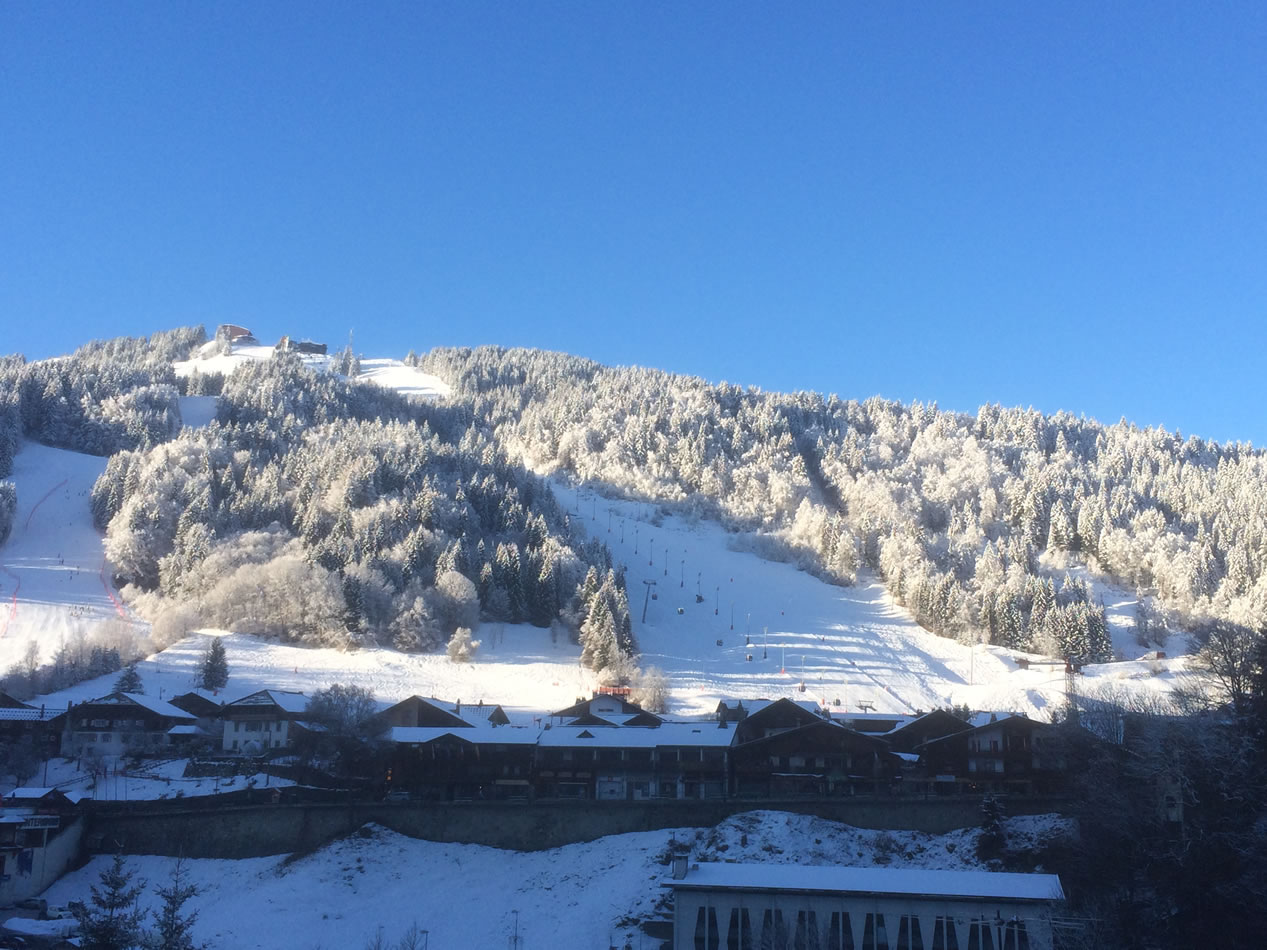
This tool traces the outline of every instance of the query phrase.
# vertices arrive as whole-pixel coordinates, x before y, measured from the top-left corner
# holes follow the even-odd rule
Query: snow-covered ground
[[[540,852],[510,852],[486,847],[411,840],[376,825],[296,860],[278,857],[230,861],[205,859],[185,861],[185,870],[200,892],[186,907],[197,911],[196,938],[222,949],[362,947],[381,927],[386,940],[395,941],[412,925],[427,931],[433,949],[505,946],[517,920],[525,950],[581,950],[640,943],[636,920],[659,916],[671,838],[690,845],[694,860],[964,870],[981,869],[974,856],[977,828],[937,836],[911,832],[874,832],[808,816],[758,811],[738,815],[713,828],[623,834]],[[86,899],[110,859],[99,856],[53,885],[43,895],[51,905]],[[1010,845],[1021,849],[1065,828],[1053,815],[1008,819],[1006,826]],[[169,884],[174,859],[132,855],[126,865],[150,883],[141,905],[154,908],[153,888]]]
[[[382,358],[360,360],[360,373],[354,378],[359,382],[371,383],[400,392],[409,396],[430,398],[447,397],[451,390],[447,382],[398,360]],[[177,377],[188,376],[196,368],[200,374],[219,373],[227,376],[245,362],[272,359],[275,347],[263,345],[234,345],[230,353],[204,356],[197,354],[190,360],[173,363]],[[335,359],[333,355],[320,355],[300,354],[304,363],[315,370],[332,372]],[[217,344],[207,343],[202,350],[213,354]]]
[[[40,787],[55,787],[67,795],[100,800],[134,801],[205,796],[241,790],[251,787],[282,787],[295,784],[289,780],[263,773],[220,777],[185,777],[188,758],[147,760],[138,768],[129,768],[115,757],[98,761],[102,769],[95,774],[75,759],[50,759],[28,784]],[[14,785],[0,781],[0,794],[9,792]]]
[[[111,572],[106,568],[101,534],[91,525],[90,490],[107,463],[105,459],[24,441],[14,460],[13,480],[18,494],[17,516],[10,537],[0,548],[0,672],[20,662],[31,642],[38,643],[42,659],[50,660],[62,642],[111,620],[131,621],[110,582]]]

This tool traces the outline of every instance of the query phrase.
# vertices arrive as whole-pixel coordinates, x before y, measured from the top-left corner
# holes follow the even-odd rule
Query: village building
[[[790,798],[801,797],[829,797],[888,792],[899,770],[898,761],[883,740],[863,735],[832,721],[814,717],[803,725],[785,729],[764,730],[767,734],[739,743],[731,752],[733,767],[733,793],[739,797]]]
[[[674,858],[672,877],[661,884],[673,891],[673,950],[713,950],[764,947],[810,947],[924,950],[1049,950],[1053,945],[1052,914],[1065,895],[1056,875],[853,867],[705,863],[689,864],[685,855]]]
[[[390,744],[388,780],[389,791],[424,800],[523,800],[531,796],[531,778],[538,727],[513,724],[501,706],[481,702],[475,705],[451,704],[435,699],[412,696],[381,711],[373,718],[383,740]]]
[[[37,755],[44,758],[57,755],[61,747],[61,734],[65,724],[65,709],[49,707],[43,704],[37,707],[19,701],[0,691],[0,745],[11,747],[27,741]]]
[[[99,755],[146,754],[167,750],[197,736],[196,717],[165,701],[139,694],[116,692],[88,702],[72,705],[66,714],[62,744],[66,754],[77,755],[89,752]]]
[[[304,340],[292,340],[290,336],[284,334],[275,346],[274,350],[285,352],[294,352],[305,355],[327,355],[327,344]]]
[[[257,340],[249,329],[239,325],[228,323],[218,325],[214,339],[218,341],[224,340],[232,344],[255,344]]]
[[[83,825],[77,804],[56,788],[21,787],[9,792],[0,803],[0,906],[12,904],[40,893],[63,874],[73,860],[78,858]]]
[[[324,727],[307,722],[306,711],[309,699],[301,692],[263,689],[226,704],[220,710],[223,727],[221,745],[224,752],[258,755],[269,751],[290,748],[299,733],[321,731]]]
[[[930,740],[916,747],[923,773],[935,790],[943,793],[980,792],[1022,794],[1046,793],[1057,790],[1063,777],[1065,766],[1057,727],[1017,715],[991,715],[983,724],[943,737]]]
[[[657,725],[578,725],[550,726],[541,731],[537,746],[536,775],[537,794],[541,797],[607,800],[692,799],[727,797],[729,752],[735,733],[726,723],[665,721],[655,717]],[[635,714],[629,718],[638,722],[642,717]]]
[[[776,700],[760,699],[739,701],[730,707],[724,702],[719,704],[717,716],[723,721],[736,721],[736,743],[740,744],[824,720],[824,715],[817,703],[780,698]]]

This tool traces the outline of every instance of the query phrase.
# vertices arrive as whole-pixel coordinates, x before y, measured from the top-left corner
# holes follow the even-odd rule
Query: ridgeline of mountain
[[[67,358],[28,364],[19,357],[0,359],[0,474],[6,473],[19,436],[111,456],[91,501],[119,582],[162,640],[202,625],[246,629],[321,644],[390,643],[407,650],[436,650],[459,628],[487,618],[565,625],[581,638],[587,664],[603,669],[635,651],[623,576],[605,547],[576,530],[536,470],[560,470],[607,491],[713,517],[745,533],[762,556],[789,560],[835,583],[851,584],[861,569],[873,571],[926,628],[942,634],[1082,661],[1110,658],[1104,609],[1066,569],[1074,564],[1148,593],[1136,619],[1141,644],[1163,644],[1167,631],[1267,625],[1267,480],[1260,451],[1154,430],[990,405],[971,415],[871,398],[860,403],[811,393],[777,394],[639,368],[613,368],[559,353],[495,347],[438,350],[405,359],[454,387],[447,401],[430,403],[307,368],[294,354],[243,364],[224,381],[197,373],[176,379],[170,367],[206,340],[197,328],[86,346]],[[216,421],[204,429],[179,431],[177,390],[219,393]],[[0,516],[14,507],[0,489]]]

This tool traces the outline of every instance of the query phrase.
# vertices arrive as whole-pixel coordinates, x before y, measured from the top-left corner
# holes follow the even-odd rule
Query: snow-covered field
[[[641,944],[636,920],[658,916],[670,838],[691,845],[693,860],[750,861],[777,864],[874,866],[960,870],[980,869],[975,857],[976,828],[938,836],[909,832],[874,832],[808,816],[758,811],[738,815],[711,829],[682,829],[618,835],[542,852],[511,852],[486,847],[411,840],[376,825],[294,861],[279,857],[234,861],[186,860],[186,870],[201,892],[187,907],[198,911],[196,938],[223,950],[361,947],[380,929],[393,942],[411,926],[428,931],[432,948],[503,947],[516,924],[528,950],[579,950]],[[44,892],[50,905],[85,899],[110,859],[97,857]],[[1008,843],[1020,849],[1060,830],[1064,823],[1050,815],[1008,819]],[[154,907],[153,887],[169,884],[173,859],[133,855],[126,864],[149,883],[143,906]]]

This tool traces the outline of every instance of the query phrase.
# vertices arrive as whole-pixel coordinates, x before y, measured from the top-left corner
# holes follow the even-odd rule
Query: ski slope
[[[360,371],[354,381],[393,389],[405,395],[420,398],[444,398],[450,394],[451,388],[442,380],[396,359],[375,358],[360,360]],[[185,377],[196,369],[202,374],[218,373],[228,376],[242,363],[272,359],[275,351],[273,346],[261,345],[233,345],[230,354],[215,353],[217,346],[214,342],[205,345],[191,360],[174,362],[173,367],[177,377]],[[336,357],[330,355],[299,354],[302,361],[313,370],[333,373]]]
[[[38,645],[42,660],[50,659],[64,640],[109,620],[133,621],[109,581],[111,575],[104,558],[102,538],[91,522],[90,495],[92,486],[105,467],[106,459],[24,441],[15,457],[12,479],[18,492],[17,516],[10,536],[0,548],[0,672],[21,661],[33,641]]]
[[[788,696],[855,711],[902,714],[952,704],[1045,717],[1064,704],[1064,669],[1050,665],[1021,670],[1015,652],[992,646],[971,646],[929,634],[893,603],[878,581],[863,574],[854,588],[835,587],[794,568],[735,549],[744,540],[712,522],[669,514],[657,505],[609,498],[556,477],[550,483],[576,523],[607,543],[626,573],[640,663],[662,669],[671,681],[670,713],[683,716],[708,715],[720,700]],[[408,655],[380,648],[348,652],[299,648],[213,630],[196,635],[146,660],[138,667],[150,695],[171,696],[188,690],[208,635],[223,635],[233,676],[226,700],[266,687],[312,691],[337,682],[358,682],[386,701],[421,694],[541,712],[566,706],[598,685],[595,675],[580,666],[578,646],[529,625],[484,624],[475,634],[482,644],[473,664],[453,664],[443,655]],[[47,661],[62,643],[103,623],[127,623],[143,634],[148,626],[128,612],[109,583],[100,534],[92,527],[88,496],[106,460],[27,442],[14,460],[20,512],[12,535],[0,550],[0,673],[19,662],[33,640]],[[1185,659],[1172,656],[1169,660],[1132,660],[1088,667],[1076,683],[1079,691],[1167,691],[1184,675]],[[444,397],[448,384],[395,360],[363,360],[361,379],[425,398]],[[1096,582],[1109,608],[1115,646],[1126,656],[1141,655],[1129,636],[1134,597]],[[272,358],[271,346],[239,346],[232,352],[177,364],[178,373],[228,371],[245,360]],[[41,698],[56,706],[109,693],[114,677],[105,677]],[[213,397],[184,397],[180,406],[187,425],[205,425],[214,415]],[[304,357],[319,368],[329,368],[330,357]]]

